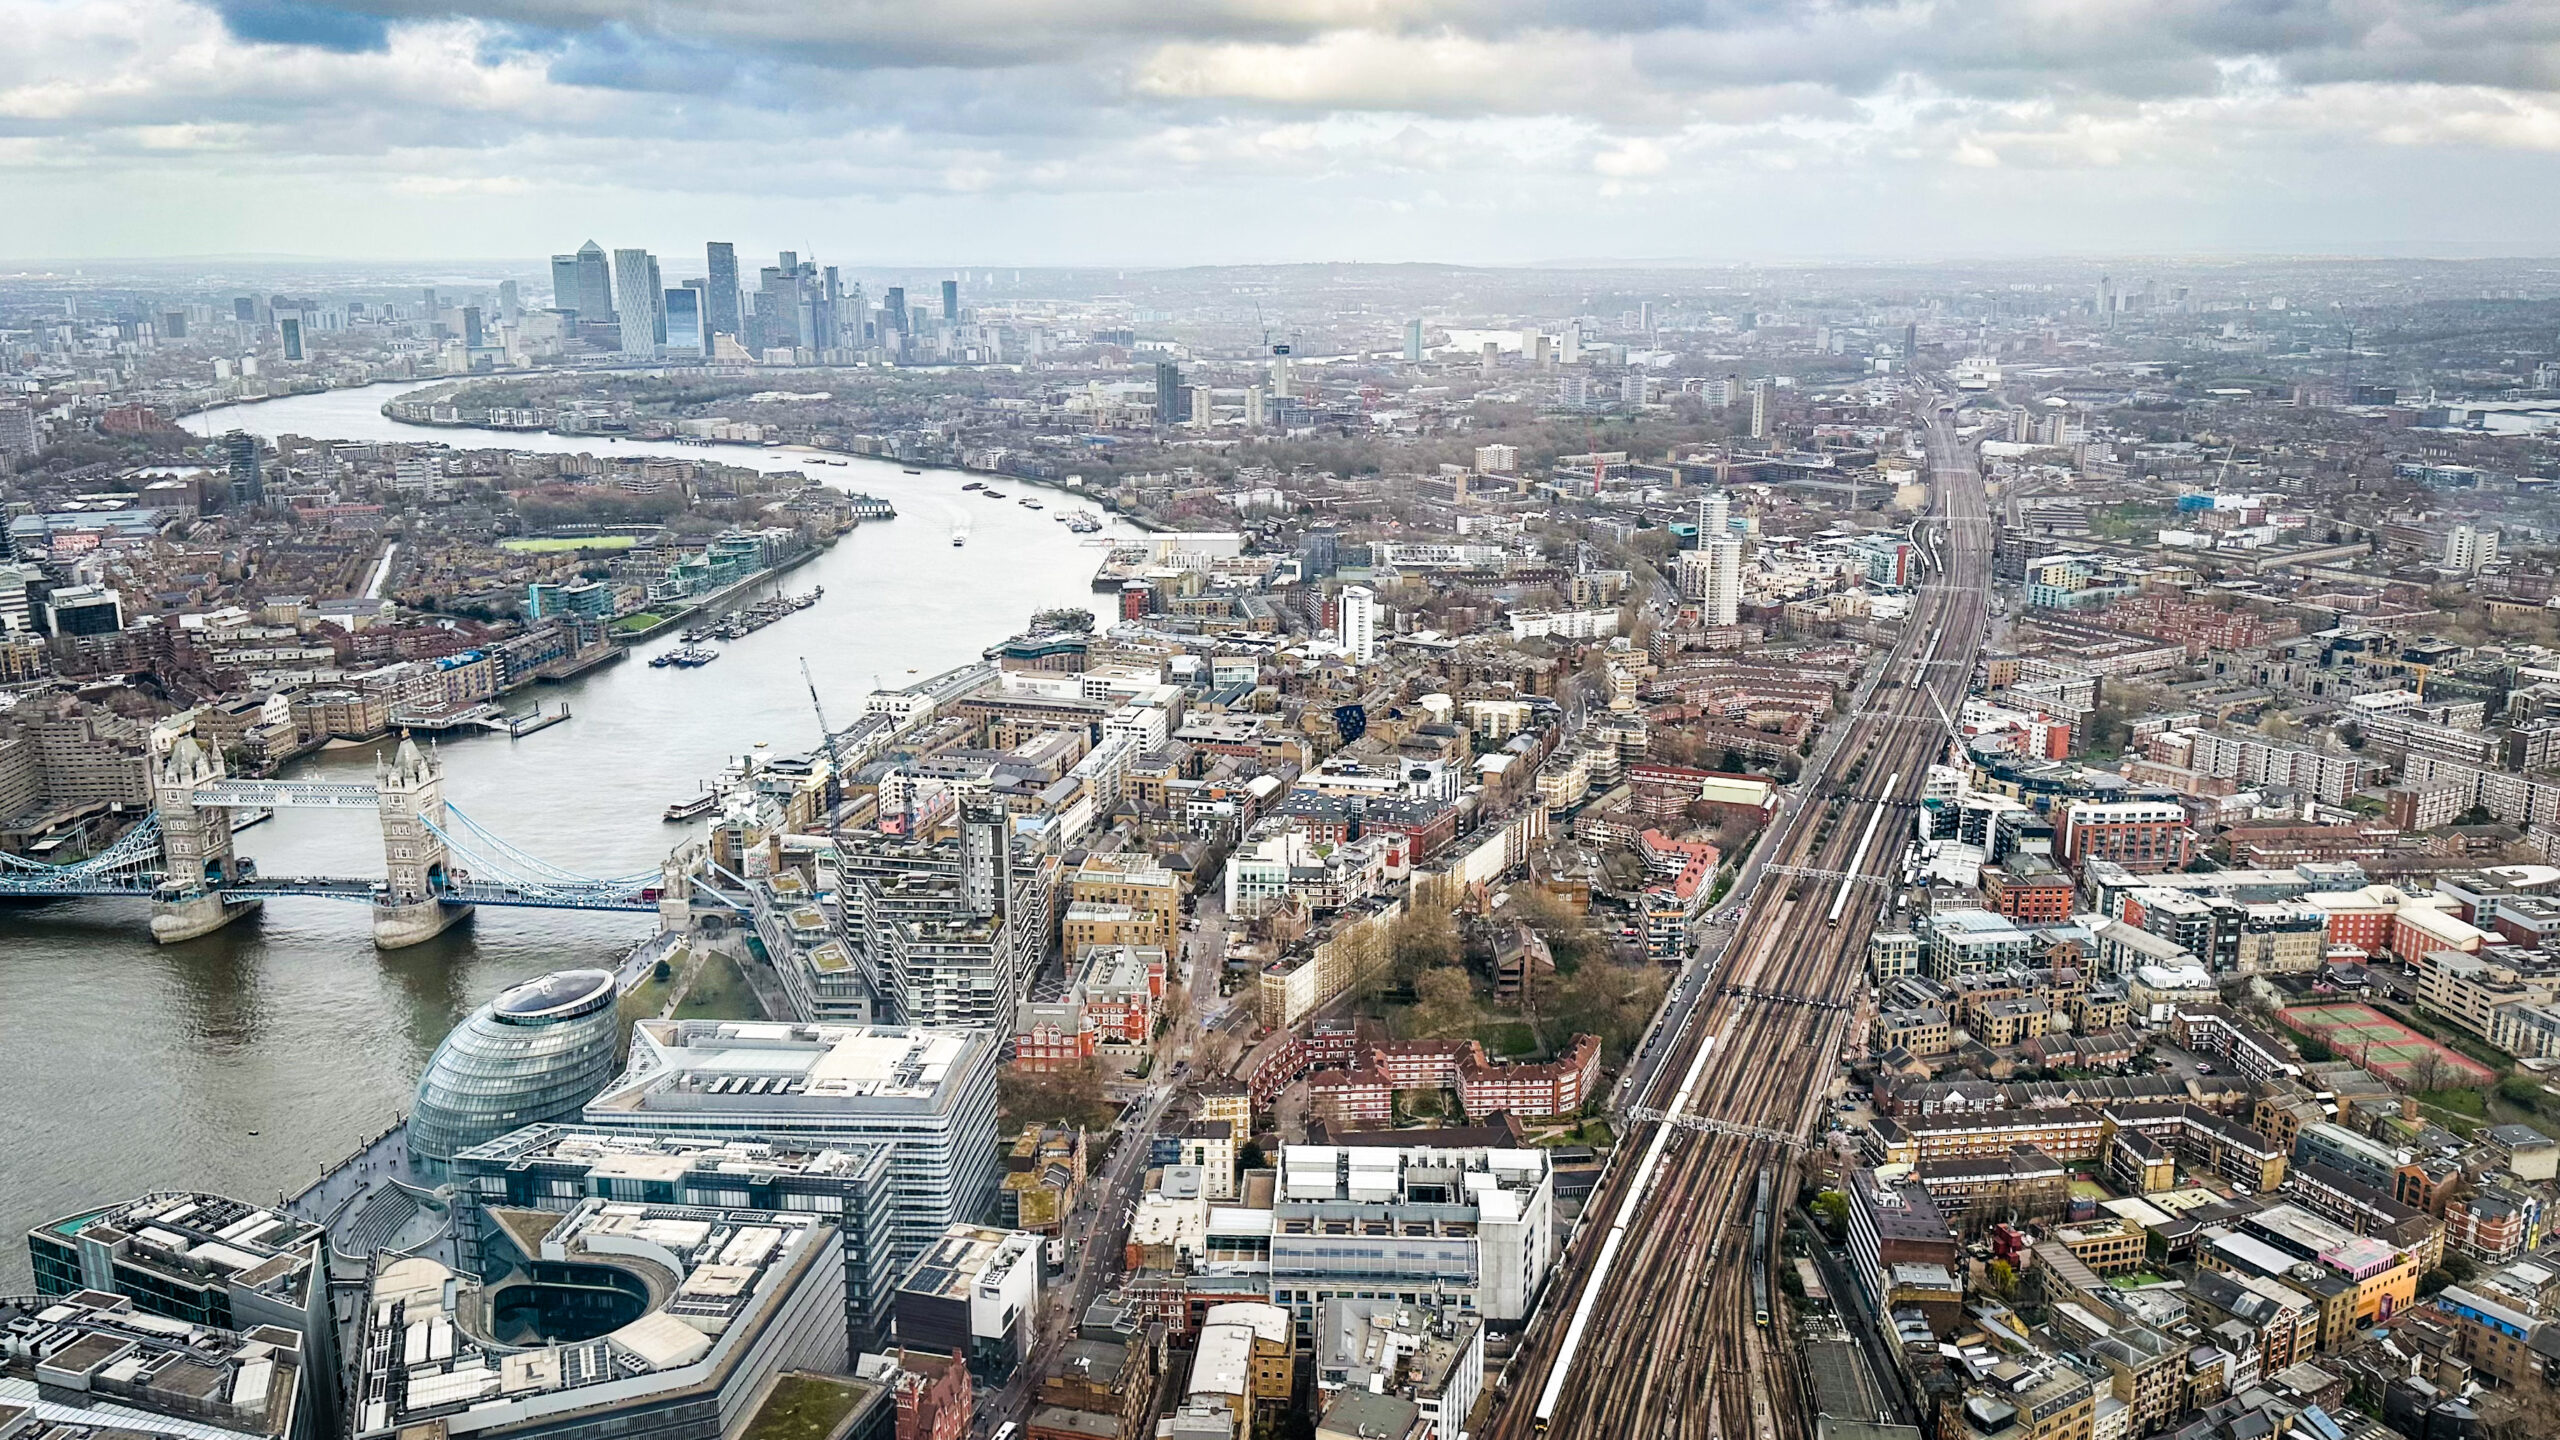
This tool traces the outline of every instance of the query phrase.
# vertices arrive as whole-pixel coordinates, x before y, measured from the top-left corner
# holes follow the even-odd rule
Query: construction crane
[[[828,723],[808,662],[804,655],[800,660],[800,664],[816,717],[821,729],[822,744],[832,756],[833,743],[837,733]]]

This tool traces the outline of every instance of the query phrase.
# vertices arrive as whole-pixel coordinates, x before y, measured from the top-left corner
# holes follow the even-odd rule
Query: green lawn
[[[2486,1108],[2484,1096],[2480,1090],[2467,1087],[2458,1087],[2423,1093],[2417,1097],[2421,1103],[2471,1118],[2486,1118]]]
[[[602,535],[589,537],[522,537],[500,541],[501,548],[522,553],[554,553],[586,550],[617,551],[631,548],[638,543],[638,537],[627,535]]]
[[[733,960],[724,954],[712,953],[704,960],[684,998],[678,1004],[674,1014],[676,1019],[752,1020],[765,1018],[754,994]]]
[[[635,632],[647,629],[662,623],[665,617],[655,613],[644,611],[620,618],[612,622],[611,628],[620,631]]]
[[[1535,1054],[1538,1048],[1534,1033],[1528,1023],[1516,1021],[1499,1021],[1478,1026],[1474,1036],[1491,1054],[1502,1057],[1515,1057]]]
[[[857,1404],[870,1387],[853,1380],[798,1374],[782,1375],[743,1433],[743,1440],[824,1440]]]

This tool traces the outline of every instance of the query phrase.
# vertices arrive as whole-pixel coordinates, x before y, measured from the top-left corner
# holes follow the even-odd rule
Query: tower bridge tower
[[[456,877],[449,874],[447,849],[438,832],[448,821],[441,789],[442,765],[432,752],[423,752],[405,736],[392,757],[377,766],[376,786],[386,866],[386,889],[373,908],[375,944],[384,949],[402,948],[429,940],[469,913],[470,905],[443,897]]]
[[[240,877],[240,864],[233,849],[230,810],[224,805],[199,803],[199,791],[226,776],[219,752],[205,748],[190,734],[181,734],[151,768],[152,791],[164,855],[164,877],[152,900],[151,928],[156,941],[170,943],[196,938],[222,928],[260,902],[231,900],[222,892]]]

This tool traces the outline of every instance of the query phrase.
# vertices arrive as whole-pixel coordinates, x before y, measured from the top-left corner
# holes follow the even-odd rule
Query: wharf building
[[[444,1037],[422,1074],[407,1127],[412,1174],[429,1183],[443,1181],[450,1158],[460,1151],[530,1125],[575,1119],[581,1107],[613,1077],[619,1030],[615,977],[606,970],[583,969],[555,972],[507,989]]]
[[[131,1297],[84,1289],[59,1298],[0,1302],[0,1434],[30,1440],[325,1440],[333,1429],[331,1368],[302,1350],[302,1330],[262,1323],[237,1330],[168,1318],[147,1310]]]
[[[842,1371],[846,1367],[843,1250],[834,1227],[816,1214],[587,1200],[565,1215],[536,1211],[497,1211],[490,1233],[508,1252],[483,1254],[495,1280],[464,1275],[418,1254],[388,1259],[376,1269],[362,1303],[351,1375],[351,1440],[442,1440],[465,1435],[521,1440],[617,1435],[645,1440],[712,1440],[740,1434],[771,1381],[786,1370]]]
[[[41,1297],[92,1296],[91,1307],[106,1304],[99,1296],[123,1297],[141,1314],[221,1332],[288,1332],[296,1361],[308,1366],[305,1396],[324,1428],[335,1411],[336,1335],[327,1296],[330,1254],[324,1229],[275,1209],[201,1192],[159,1191],[114,1205],[69,1214],[29,1230],[27,1244],[36,1292]]]
[[[583,1123],[597,1129],[752,1141],[798,1152],[885,1146],[888,1150],[892,1252],[901,1264],[910,1262],[952,1225],[992,1214],[1000,1178],[995,1109],[998,1033],[779,1023],[643,1020],[633,1026],[630,1067],[584,1108]]]
[[[568,1212],[591,1200],[806,1213],[833,1220],[843,1239],[845,1278],[845,1320],[849,1354],[876,1349],[886,1342],[894,1280],[890,1147],[879,1144],[811,1149],[748,1142],[544,1124],[462,1151],[451,1162],[454,1252],[462,1273],[494,1280],[493,1262],[513,1249],[497,1232],[504,1211]]]

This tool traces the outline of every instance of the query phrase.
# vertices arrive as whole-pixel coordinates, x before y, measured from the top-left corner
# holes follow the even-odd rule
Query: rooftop
[[[559,1416],[596,1406],[632,1404],[636,1395],[708,1384],[750,1348],[808,1262],[836,1237],[833,1228],[816,1215],[587,1200],[564,1214],[495,1210],[490,1213],[544,1270],[607,1277],[582,1284],[582,1304],[560,1308],[542,1303],[539,1291],[550,1281],[519,1268],[485,1284],[420,1255],[389,1259],[376,1270],[365,1306],[352,1376],[357,1435],[379,1435],[469,1411],[482,1429]]]

